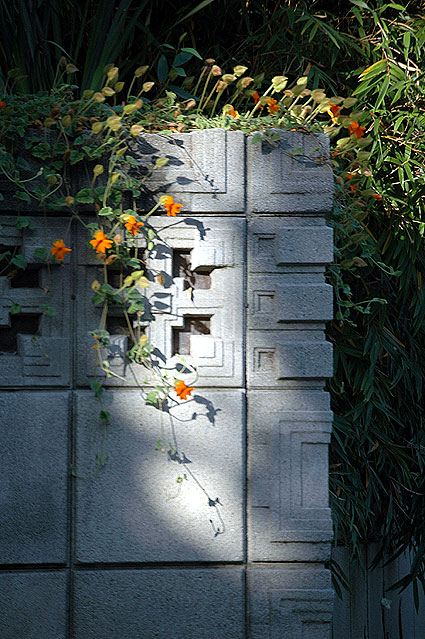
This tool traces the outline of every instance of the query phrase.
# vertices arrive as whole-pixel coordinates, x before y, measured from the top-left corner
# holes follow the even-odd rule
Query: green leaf
[[[161,84],[164,83],[168,75],[169,69],[168,61],[163,53],[159,58],[157,68],[157,73],[158,79]]]
[[[44,260],[47,259],[48,253],[46,248],[36,248],[33,255],[34,259],[40,260]]]
[[[103,394],[105,390],[100,382],[96,381],[91,381],[90,386],[91,389],[94,393],[96,398],[100,398]]]
[[[169,89],[173,92],[179,97],[183,99],[195,99],[197,102],[200,99],[195,96],[194,96],[189,92],[182,88],[172,84],[169,84]]]
[[[22,229],[27,228],[31,230],[35,228],[34,225],[33,221],[31,218],[22,216],[24,217],[18,217],[16,221],[16,228],[18,229]]]
[[[92,191],[90,188],[83,188],[76,194],[75,199],[78,203],[93,203],[94,199]]]
[[[180,67],[174,67],[174,71],[176,72],[178,76],[184,77],[188,76],[187,75],[184,69]]]
[[[106,410],[102,409],[99,414],[101,420],[105,425],[109,423],[110,423],[110,413]]]
[[[369,6],[362,0],[350,0],[351,4],[353,4],[361,8],[362,8],[366,9],[370,11],[371,10]]]
[[[29,194],[25,192],[21,191],[17,191],[13,196],[14,197],[23,201],[24,201],[29,204],[31,203],[31,199]]]
[[[10,312],[12,314],[19,314],[21,311],[21,305],[16,303],[13,303],[11,307]]]
[[[201,2],[193,9],[186,14],[176,22],[173,24],[173,28],[177,25],[184,21],[185,21],[190,17],[210,4],[213,0],[204,0]],[[186,48],[182,48],[182,51],[191,50],[189,51],[194,51],[194,49]],[[197,57],[201,57],[199,55],[199,53]]]
[[[27,265],[27,262],[22,255],[16,255],[15,256],[11,258],[10,263],[22,269],[26,269]]]
[[[109,217],[114,215],[114,211],[113,210],[110,206],[106,206],[106,207],[101,208],[98,213],[99,216],[107,216]]]
[[[28,162],[23,158],[19,156],[16,162],[16,168],[20,169],[21,170],[29,171],[30,170],[30,166]]]
[[[388,88],[390,84],[390,77],[386,76],[382,84],[381,88],[379,92],[378,97],[375,103],[375,108],[377,109],[381,104],[384,100],[387,94]]]
[[[69,160],[71,165],[73,165],[80,161],[84,159],[85,155],[80,151],[76,149],[72,149],[70,155]]]
[[[178,53],[173,63],[173,67],[175,68],[185,64],[193,57],[192,53],[188,51],[183,51]]]
[[[48,305],[43,304],[41,305],[40,306],[41,311],[42,309],[44,315],[49,316],[51,317],[56,316],[56,309]]]
[[[202,57],[196,49],[189,47],[184,47],[180,49],[182,50],[180,51],[190,53],[194,56],[201,60],[203,59]]]
[[[149,404],[156,405],[158,401],[158,395],[157,391],[150,391],[147,395],[146,400],[146,404]]]

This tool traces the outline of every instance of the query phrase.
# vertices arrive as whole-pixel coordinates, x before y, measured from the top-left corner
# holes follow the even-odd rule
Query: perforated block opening
[[[211,278],[210,274],[213,269],[197,269],[196,271],[192,271],[190,266],[191,256],[191,249],[173,249],[172,264],[173,273],[172,274],[173,278],[177,277],[184,278],[184,288],[203,289],[211,289]]]
[[[190,335],[207,335],[211,333],[211,316],[186,316],[184,319],[184,326],[180,328],[173,328],[173,354],[190,355]]]
[[[17,353],[17,334],[36,335],[39,329],[41,314],[19,314],[11,316],[11,327],[0,327],[0,352],[15,354]]]

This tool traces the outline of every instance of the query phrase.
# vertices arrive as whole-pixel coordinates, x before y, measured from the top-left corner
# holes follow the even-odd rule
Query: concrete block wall
[[[152,378],[126,360],[127,336],[118,316],[111,326],[113,344],[101,354],[120,377],[105,378],[105,407],[113,416],[106,434],[107,465],[88,479],[70,477],[71,463],[81,475],[91,475],[104,438],[96,403],[88,387],[95,371],[91,339],[86,334],[97,326],[99,312],[91,305],[91,283],[98,278],[98,263],[86,247],[86,237],[59,214],[46,218],[34,212],[35,230],[18,231],[15,225],[16,205],[2,204],[0,243],[27,257],[30,275],[20,281],[12,273],[0,274],[0,396],[2,445],[0,531],[0,636],[4,639],[167,639],[179,635],[192,639],[329,639],[333,595],[325,563],[329,553],[331,526],[327,490],[327,451],[332,418],[323,382],[332,372],[332,351],[324,336],[324,325],[332,316],[332,292],[324,280],[324,268],[332,259],[332,234],[322,217],[331,205],[333,188],[326,137],[282,131],[280,143],[256,142],[239,132],[213,130],[168,137],[150,134],[135,142],[133,151],[142,176],[158,157],[169,157],[169,164],[155,171],[139,206],[148,207],[163,193],[171,193],[183,206],[181,218],[156,217],[152,224],[159,229],[162,243],[149,256],[151,266],[163,274],[164,287],[154,282],[145,290],[151,321],[141,319],[168,366],[176,365],[178,351],[199,371],[192,398],[163,413],[142,403],[140,388],[149,388]],[[60,236],[73,248],[64,265],[46,266],[34,257],[34,247],[48,245]],[[56,317],[41,316],[40,305],[47,303],[57,309]],[[22,305],[19,316],[9,313],[14,302]]]

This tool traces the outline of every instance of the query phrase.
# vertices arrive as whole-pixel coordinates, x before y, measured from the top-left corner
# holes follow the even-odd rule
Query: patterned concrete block
[[[319,330],[317,325],[299,328],[295,327],[278,332],[252,330],[248,332],[248,344],[247,348],[248,358],[247,366],[248,370],[248,383],[250,387],[265,387],[269,388],[286,386],[286,380],[326,379],[333,375],[333,367],[332,344],[325,341],[323,331]]]
[[[69,222],[62,219],[49,220],[48,229],[37,223],[34,230],[26,229],[24,233],[16,228],[16,218],[1,217],[0,245],[25,259],[29,263],[25,270],[15,269],[0,278],[0,384],[8,387],[31,386],[68,386],[70,382],[71,359],[69,330],[71,295],[71,264],[62,265],[54,264],[48,268],[44,261],[34,255],[35,248],[49,247],[56,239],[65,237]],[[51,306],[56,312],[55,316],[45,315],[43,306]],[[10,314],[13,304],[17,304],[22,308],[18,314]]]
[[[256,566],[250,567],[248,571],[248,611],[250,623],[250,639],[330,639],[333,600],[334,594],[331,587],[329,571],[325,569],[319,564],[300,564],[296,565],[276,565],[264,567]]]
[[[148,211],[161,195],[168,193],[173,195],[177,201],[183,204],[183,211],[217,213],[244,212],[244,182],[245,140],[243,132],[215,129],[206,131],[195,131],[167,136],[156,134],[142,134],[131,146],[131,153],[139,163],[139,168],[134,169],[134,176],[142,177],[152,169],[157,159],[165,157],[169,160],[166,166],[155,169],[147,182],[148,188],[145,196],[140,199],[141,207]]]
[[[105,407],[111,414],[111,424],[107,428],[106,449],[111,461],[90,480],[76,479],[77,507],[76,558],[81,562],[228,561],[242,561],[244,532],[243,517],[243,394],[239,392],[194,392],[189,401],[168,401],[168,412],[144,405],[140,391],[110,390],[105,395]],[[76,416],[77,426],[77,471],[83,475],[94,469],[96,453],[100,451],[102,435],[92,394],[80,390],[77,394]]]
[[[22,391],[18,392],[4,392],[0,394],[0,413],[2,417],[2,427],[0,433],[0,445],[2,452],[2,488],[0,496],[0,563],[64,563],[66,559],[67,537],[67,487],[68,465],[67,453],[68,441],[68,394],[52,391]]]
[[[252,561],[279,561],[296,559],[292,554],[294,548],[288,547],[288,543],[304,542],[320,543],[330,541],[332,537],[332,528],[328,503],[328,445],[330,438],[332,413],[327,409],[327,396],[324,392],[300,390],[280,392],[251,391],[248,396],[249,460],[249,519],[248,546],[249,556]],[[302,557],[303,549],[299,543],[297,558]],[[305,404],[308,396],[310,405],[307,411]],[[306,553],[311,551],[305,543]]]
[[[325,220],[318,216],[293,217],[286,216],[277,218],[256,218],[249,221],[248,228],[248,269],[250,273],[285,272],[306,272],[310,274],[315,271],[323,272],[323,266],[333,261],[333,230],[325,224]]]
[[[318,212],[328,211],[332,208],[333,192],[333,174],[329,159],[329,138],[322,134],[306,134],[299,132],[279,131],[281,137],[278,142],[271,143],[265,140],[252,144],[252,134],[247,141],[247,186],[248,210],[255,213]]]
[[[136,570],[95,572],[79,571],[75,577],[75,630],[74,639],[122,639],[137,639],[146,638],[169,639],[180,635],[187,639],[245,639],[243,569],[237,566],[225,568],[191,569]]]
[[[58,572],[15,572],[11,573],[0,573],[0,596],[1,600],[0,621],[0,636],[4,639],[66,639],[67,635],[66,624],[66,574]]]
[[[241,387],[243,383],[243,254],[245,222],[239,219],[212,218],[196,219],[167,228],[170,220],[158,219],[152,224],[160,230],[161,242],[151,254],[148,261],[153,273],[161,274],[163,286],[154,279],[149,287],[141,290],[146,300],[145,315],[140,318],[140,324],[159,352],[158,363],[171,369],[182,361],[176,354],[183,355],[187,364],[196,367],[198,377],[197,386]],[[81,268],[79,279],[78,348],[78,384],[87,385],[89,376],[93,374],[97,355],[91,348],[94,340],[87,333],[99,325],[101,309],[95,309],[91,303],[93,292],[90,287],[91,282],[101,278],[101,273],[91,268]],[[114,336],[112,347],[102,350],[102,359],[108,359],[111,369],[120,376],[105,379],[106,385],[123,385],[123,379],[130,385],[144,385],[152,383],[148,370],[140,365],[130,363],[125,354],[132,346],[124,317],[114,330],[121,334]],[[190,377],[181,372],[181,378],[190,381]]]
[[[324,283],[323,275],[314,274],[258,275],[250,275],[249,280],[248,296],[249,300],[248,325],[249,329],[281,329],[283,322],[325,322],[333,318],[333,292],[332,287]]]

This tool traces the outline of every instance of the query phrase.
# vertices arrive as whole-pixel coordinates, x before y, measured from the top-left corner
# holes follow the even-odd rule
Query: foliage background
[[[308,73],[310,88],[322,87],[331,95],[354,93],[370,116],[364,124],[374,141],[364,162],[356,164],[355,158],[341,152],[335,155],[336,188],[335,207],[329,218],[336,231],[336,257],[327,274],[336,291],[336,319],[328,327],[328,338],[335,344],[335,375],[329,384],[335,421],[331,452],[331,497],[337,541],[351,546],[354,557],[361,558],[361,543],[378,538],[382,555],[400,554],[409,548],[415,554],[411,572],[400,584],[425,582],[425,506],[424,365],[424,228],[424,62],[425,26],[422,2],[387,3],[382,0],[319,1],[209,0],[179,3],[168,0],[120,0],[87,0],[83,2],[43,0],[0,1],[0,83],[6,84],[9,70],[15,68],[7,86],[27,93],[49,88],[55,82],[58,59],[63,55],[79,68],[77,83],[83,88],[101,88],[104,64],[117,63],[123,79],[139,65],[151,65],[146,78],[160,87],[170,80],[182,81],[190,91],[190,75],[200,70],[196,56],[177,59],[178,49],[192,47],[225,68],[244,63],[253,77],[264,72],[266,80],[279,73],[294,79]],[[372,191],[382,196],[381,200],[369,196]]]

